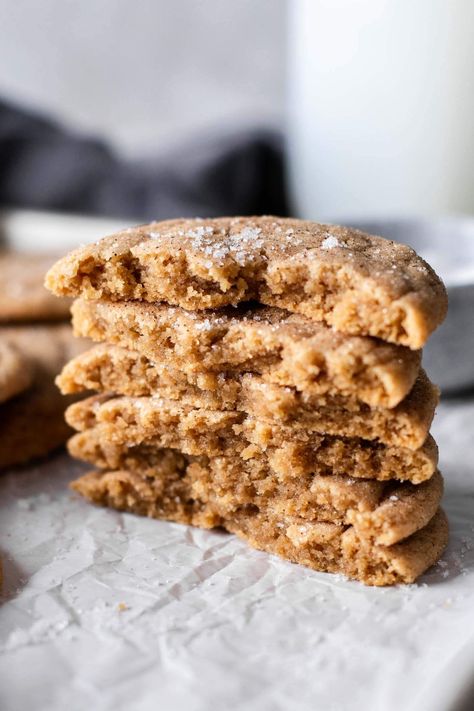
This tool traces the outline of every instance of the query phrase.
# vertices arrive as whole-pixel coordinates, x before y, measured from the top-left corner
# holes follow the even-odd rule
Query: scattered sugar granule
[[[203,226],[196,227],[198,228],[191,229],[187,231],[186,236],[193,238],[201,238],[205,236],[205,235],[209,235],[213,233],[212,227],[208,226],[205,227]]]
[[[398,501],[399,499],[399,497],[395,495],[392,495],[388,498],[392,501]]]
[[[235,238],[246,241],[250,241],[256,239],[261,232],[261,228],[246,226],[240,232],[240,233],[234,236]]]
[[[325,250],[329,250],[342,246],[342,245],[337,238],[331,235],[329,235],[329,236],[325,238],[321,244],[321,248]]]
[[[205,319],[205,320],[201,322],[196,324],[195,328],[200,331],[207,331],[211,330],[213,326],[212,322],[208,319]]]
[[[235,261],[242,266],[245,266],[247,262],[251,259],[252,255],[247,254],[245,251],[240,251],[235,254]]]

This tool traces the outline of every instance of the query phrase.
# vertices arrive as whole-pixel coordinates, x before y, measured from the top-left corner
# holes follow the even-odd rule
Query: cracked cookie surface
[[[181,449],[191,454],[220,454],[223,447],[236,446],[243,428],[263,426],[267,424],[274,446],[281,446],[290,434],[290,441],[298,441],[312,433],[327,434],[377,441],[390,446],[397,446],[417,450],[426,440],[439,393],[422,373],[409,396],[394,409],[372,408],[356,403],[341,402],[339,398],[324,398],[324,402],[303,407],[294,391],[272,385],[271,398],[264,387],[262,393],[258,381],[255,394],[255,376],[243,376],[242,398],[238,405],[241,409],[210,409],[159,397],[138,397],[98,395],[84,399],[68,408],[66,415],[69,424],[79,431],[101,424],[111,441],[122,436],[139,439],[152,436],[163,438],[160,446]]]
[[[418,350],[445,317],[448,302],[444,286],[431,268],[409,247],[352,229],[293,219],[264,216],[230,218],[170,220],[131,228],[76,250],[56,263],[47,275],[46,285],[57,295],[168,303],[191,310],[214,309],[251,300],[303,314],[316,321],[322,321],[342,332],[357,335],[371,335]]]
[[[270,510],[281,517],[297,516],[306,520],[322,520],[340,524],[353,524],[361,537],[368,537],[380,544],[389,545],[405,538],[428,523],[439,506],[443,491],[443,479],[438,471],[425,483],[415,486],[409,483],[391,482],[354,478],[349,468],[345,474],[308,472],[298,476],[272,469],[266,457],[243,458],[233,455],[210,458],[206,456],[193,457],[171,449],[161,449],[143,444],[135,447],[102,444],[96,432],[92,431],[82,438],[82,446],[73,447],[75,455],[102,469],[126,470],[150,479],[166,477],[170,470],[178,472],[189,484],[192,498],[207,504],[221,516],[242,507],[252,505]]]
[[[155,363],[180,370],[195,379],[197,375],[227,372],[252,372],[262,375],[266,381],[316,393],[339,393],[356,396],[362,401],[374,406],[395,407],[411,389],[420,367],[421,352],[385,343],[377,339],[345,336],[323,325],[311,322],[307,318],[270,307],[246,306],[213,312],[192,312],[168,306],[83,300],[79,298],[72,306],[73,324],[76,334],[136,351]]]

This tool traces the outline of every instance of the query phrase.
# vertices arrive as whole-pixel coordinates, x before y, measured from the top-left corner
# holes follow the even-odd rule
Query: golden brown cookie
[[[179,399],[188,404],[198,400],[213,408],[234,407],[240,393],[241,383],[241,373],[238,368],[225,372],[190,372],[171,365],[165,353],[159,362],[132,350],[102,343],[68,363],[58,379],[58,384],[64,394],[86,390],[94,390],[134,396],[148,396],[159,395],[171,399]],[[349,355],[336,357],[321,345],[320,352],[324,352],[325,364],[315,365],[316,354],[303,348],[299,350],[300,357],[294,352],[298,350],[298,341],[291,339],[291,351],[286,357],[277,345],[275,352],[276,357],[280,362],[271,363],[272,356],[263,354],[258,363],[253,359],[248,365],[249,369],[260,373],[263,382],[295,387],[309,395],[339,394],[378,407],[395,407],[409,384],[414,382],[419,365],[418,352],[407,351],[413,358],[398,358],[390,363],[383,360],[382,347],[378,354],[379,358],[364,358],[361,353],[357,354],[348,346]],[[403,377],[399,377],[395,369],[404,365]],[[215,343],[212,352],[217,359]],[[185,360],[186,366],[190,366],[190,360]],[[178,366],[183,361],[179,357]]]
[[[235,409],[244,411],[258,419],[286,422],[307,422],[310,429],[321,432],[320,424],[326,427],[326,433],[373,438],[370,434],[374,428],[390,430],[384,437],[394,437],[393,429],[403,430],[408,428],[407,433],[414,440],[416,448],[425,440],[438,398],[438,391],[429,381],[422,370],[409,395],[395,409],[371,408],[353,397],[308,391],[300,392],[293,388],[270,384],[261,376],[224,373],[194,376],[197,384],[189,384],[189,378],[182,371],[153,363],[145,357],[126,349],[103,345],[89,350],[68,363],[56,381],[64,394],[94,390],[102,393],[150,397],[179,401],[181,405],[197,408],[230,410]]]
[[[348,471],[353,478],[370,479],[381,481],[410,481],[415,484],[419,484],[431,478],[435,472],[438,460],[438,450],[433,438],[429,436],[421,448],[415,451],[404,448],[388,447],[376,442],[325,435],[312,434],[303,436],[299,441],[288,427],[263,425],[248,418],[245,424],[240,426],[241,436],[222,443],[221,455],[257,461],[258,466],[268,466],[284,481],[315,474],[332,475],[345,475]],[[148,462],[148,466],[157,467],[163,456],[156,454],[164,438],[152,434],[147,438],[128,436],[125,428],[114,432],[110,441],[110,426],[97,425],[76,434],[67,443],[72,456],[82,459],[102,468],[113,469],[134,469],[134,461]],[[279,447],[272,444],[275,439],[279,442]]]
[[[241,537],[253,546],[320,571],[341,573],[370,585],[386,585],[412,582],[439,559],[447,543],[448,530],[446,518],[440,508],[426,526],[399,543],[389,546],[376,545],[368,538],[361,538],[355,527],[320,521],[309,522],[297,517],[283,518],[264,508],[260,510],[257,506],[244,506],[224,516],[216,514],[211,507],[192,498],[190,484],[180,471],[175,471],[170,467],[167,475],[149,478],[127,471],[91,472],[72,483],[73,489],[95,503],[138,514],[209,528],[221,526]]]
[[[103,341],[136,351],[154,363],[182,371],[194,384],[198,373],[251,372],[261,374],[266,381],[316,393],[338,393],[356,397],[370,405],[393,407],[411,390],[419,369],[421,353],[384,343],[376,339],[344,336],[323,325],[310,322],[307,318],[274,308],[252,306],[213,312],[191,312],[165,306],[78,300],[72,306],[73,324],[76,335],[89,337],[96,341]],[[216,389],[216,379],[210,378],[206,389]],[[140,374],[141,379],[149,366],[145,363]]]
[[[187,374],[180,370],[154,362],[134,351],[106,344],[100,344],[78,356],[66,364],[56,380],[57,385],[64,394],[80,393],[86,391],[96,391],[100,393],[112,393],[136,397],[149,396],[161,396],[167,399],[178,400],[183,404],[193,405],[199,402],[200,406],[210,409],[234,409],[242,394],[241,373],[205,373]]]
[[[50,380],[38,380],[35,386],[21,395],[5,403],[0,406],[0,419],[2,423],[0,427],[0,469],[11,467],[44,456],[62,445],[67,439],[71,432],[64,419],[64,410],[69,401],[56,390],[51,376]]]
[[[78,432],[100,425],[100,433],[106,442],[126,442],[130,445],[139,444],[146,439],[158,447],[179,449],[189,454],[202,454],[217,455],[222,453],[230,446],[238,446],[242,444],[242,438],[234,432],[234,426],[244,420],[244,414],[236,411],[211,410],[186,407],[175,401],[166,401],[155,398],[140,398],[93,396],[67,407],[66,420]]]
[[[439,398],[439,389],[431,383],[422,369],[413,387],[405,399],[393,409],[381,408],[372,408],[365,404],[340,396],[313,396],[296,390],[262,382],[258,376],[242,376],[242,394],[237,407],[259,422],[279,422],[295,429],[304,429],[305,431],[376,440],[388,445],[418,449],[426,439]]]
[[[418,484],[430,478],[436,469],[438,458],[438,448],[430,434],[421,447],[416,450],[400,447],[387,446],[379,442],[306,432],[302,430],[293,430],[292,426],[276,425],[247,418],[238,428],[238,432],[245,442],[252,443],[240,452],[240,456],[247,458],[260,456],[264,452],[274,470],[294,476],[316,471],[327,473],[343,474],[349,471],[353,477],[375,479],[382,481],[392,480],[407,481]],[[238,442],[232,444],[235,451],[239,450]]]
[[[447,518],[441,508],[427,525],[403,541],[390,546],[378,546],[358,537],[354,527],[346,528],[328,523],[303,523],[298,519],[286,522],[281,529],[272,517],[263,512],[250,516],[243,513],[238,520],[225,521],[224,527],[244,540],[253,547],[320,571],[339,573],[368,585],[381,586],[412,583],[439,560],[447,545],[449,532]]]
[[[324,474],[312,472],[296,477],[273,470],[265,457],[242,458],[234,455],[211,458],[205,456],[193,457],[171,449],[164,450],[144,445],[136,447],[101,445],[100,439],[94,443],[84,437],[85,445],[78,452],[78,456],[103,469],[124,469],[147,478],[163,477],[171,466],[180,471],[190,484],[190,497],[207,505],[218,514],[224,516],[243,506],[255,506],[271,510],[273,514],[284,518],[296,516],[309,521],[321,520],[344,524],[353,524],[364,537],[370,537],[380,544],[389,545],[408,536],[428,523],[439,506],[443,490],[442,478],[439,472],[426,482],[418,486],[406,483],[358,479],[346,474]]]
[[[265,216],[232,218],[171,220],[132,228],[76,250],[59,261],[48,273],[46,284],[57,295],[168,303],[192,310],[212,309],[252,300],[304,314],[313,320],[322,321],[345,333],[374,336],[415,349],[422,347],[431,333],[444,319],[447,307],[445,288],[432,269],[409,247],[352,229],[298,220]]]
[[[0,406],[0,469],[23,463],[45,455],[65,442],[71,431],[64,420],[64,410],[75,398],[66,398],[60,394],[54,383],[55,376],[67,360],[85,348],[86,344],[82,341],[74,338],[69,325],[39,325],[2,328],[3,337],[12,344],[33,364],[34,372],[32,385],[28,390]]]
[[[428,481],[418,486],[407,483],[387,483],[358,479],[345,475],[311,475],[301,478],[281,481],[268,466],[257,460],[242,461],[235,457],[201,458],[187,467],[187,475],[191,481],[192,498],[204,503],[220,515],[225,517],[242,508],[255,506],[260,510],[267,510],[276,518],[287,519],[295,516],[306,521],[323,521],[354,526],[359,537],[368,538],[381,545],[390,545],[404,539],[427,524],[434,515],[440,504],[443,492],[443,481],[439,471]],[[137,462],[135,473],[142,474],[141,463]]]
[[[0,328],[0,403],[5,401],[25,390],[31,384],[33,376],[33,367],[31,362],[12,344],[5,339]]]
[[[394,409],[374,408],[344,401],[343,405],[338,397],[322,396],[323,401],[304,407],[291,390],[274,386],[281,396],[265,398],[267,390],[252,392],[253,379],[259,380],[258,376],[243,376],[243,397],[238,410],[213,410],[180,402],[157,397],[135,397],[99,395],[88,398],[68,408],[66,415],[69,424],[79,431],[101,424],[113,442],[125,434],[128,438],[137,442],[152,436],[157,438],[157,446],[177,448],[191,454],[220,454],[223,447],[234,445],[243,427],[248,427],[247,417],[259,424],[268,423],[273,432],[273,446],[281,446],[278,424],[291,426],[292,436],[296,440],[309,433],[327,434],[378,441],[391,446],[397,446],[415,450],[421,447],[427,436],[437,400],[437,391],[422,372],[410,395]]]
[[[50,377],[59,372],[65,363],[85,350],[90,343],[82,339],[75,338],[69,324],[38,324],[32,325],[5,326],[0,329],[0,334],[3,340],[11,344],[26,358],[33,364],[35,376],[43,374]]]
[[[46,273],[58,256],[53,254],[5,251],[0,251],[0,322],[28,322],[65,320],[69,318],[70,299],[65,298],[55,299],[44,287],[44,278]]]

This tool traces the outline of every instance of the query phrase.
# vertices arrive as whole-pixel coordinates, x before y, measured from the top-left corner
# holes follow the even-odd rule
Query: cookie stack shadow
[[[321,571],[340,573],[373,585],[411,583],[439,558],[447,542],[447,522],[440,506],[444,483],[437,468],[438,451],[429,431],[439,394],[421,367],[421,346],[444,316],[447,296],[433,271],[410,249],[354,230],[268,217],[172,221],[135,228],[78,250],[55,264],[46,282],[57,295],[77,297],[72,308],[74,332],[100,343],[67,363],[57,381],[63,393],[70,395],[91,390],[99,393],[69,406],[65,419],[77,432],[68,443],[71,454],[92,464],[96,468],[73,483],[73,488],[91,501],[125,511],[207,528],[223,527],[258,548]]]

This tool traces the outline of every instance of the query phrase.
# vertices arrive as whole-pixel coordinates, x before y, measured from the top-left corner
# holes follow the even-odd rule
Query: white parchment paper
[[[63,453],[36,467],[0,476],[0,549],[5,571],[4,598],[0,608],[0,708],[4,711],[148,710],[171,711],[255,710],[336,711],[344,710],[387,711],[412,708],[427,711],[426,699],[456,698],[462,681],[453,672],[459,658],[474,667],[474,483],[474,399],[445,402],[439,410],[433,430],[441,448],[441,467],[446,479],[445,507],[451,522],[451,543],[443,561],[413,586],[384,589],[368,588],[333,575],[319,574],[256,551],[226,534],[202,531],[92,507],[68,491],[67,484],[82,468]]]

